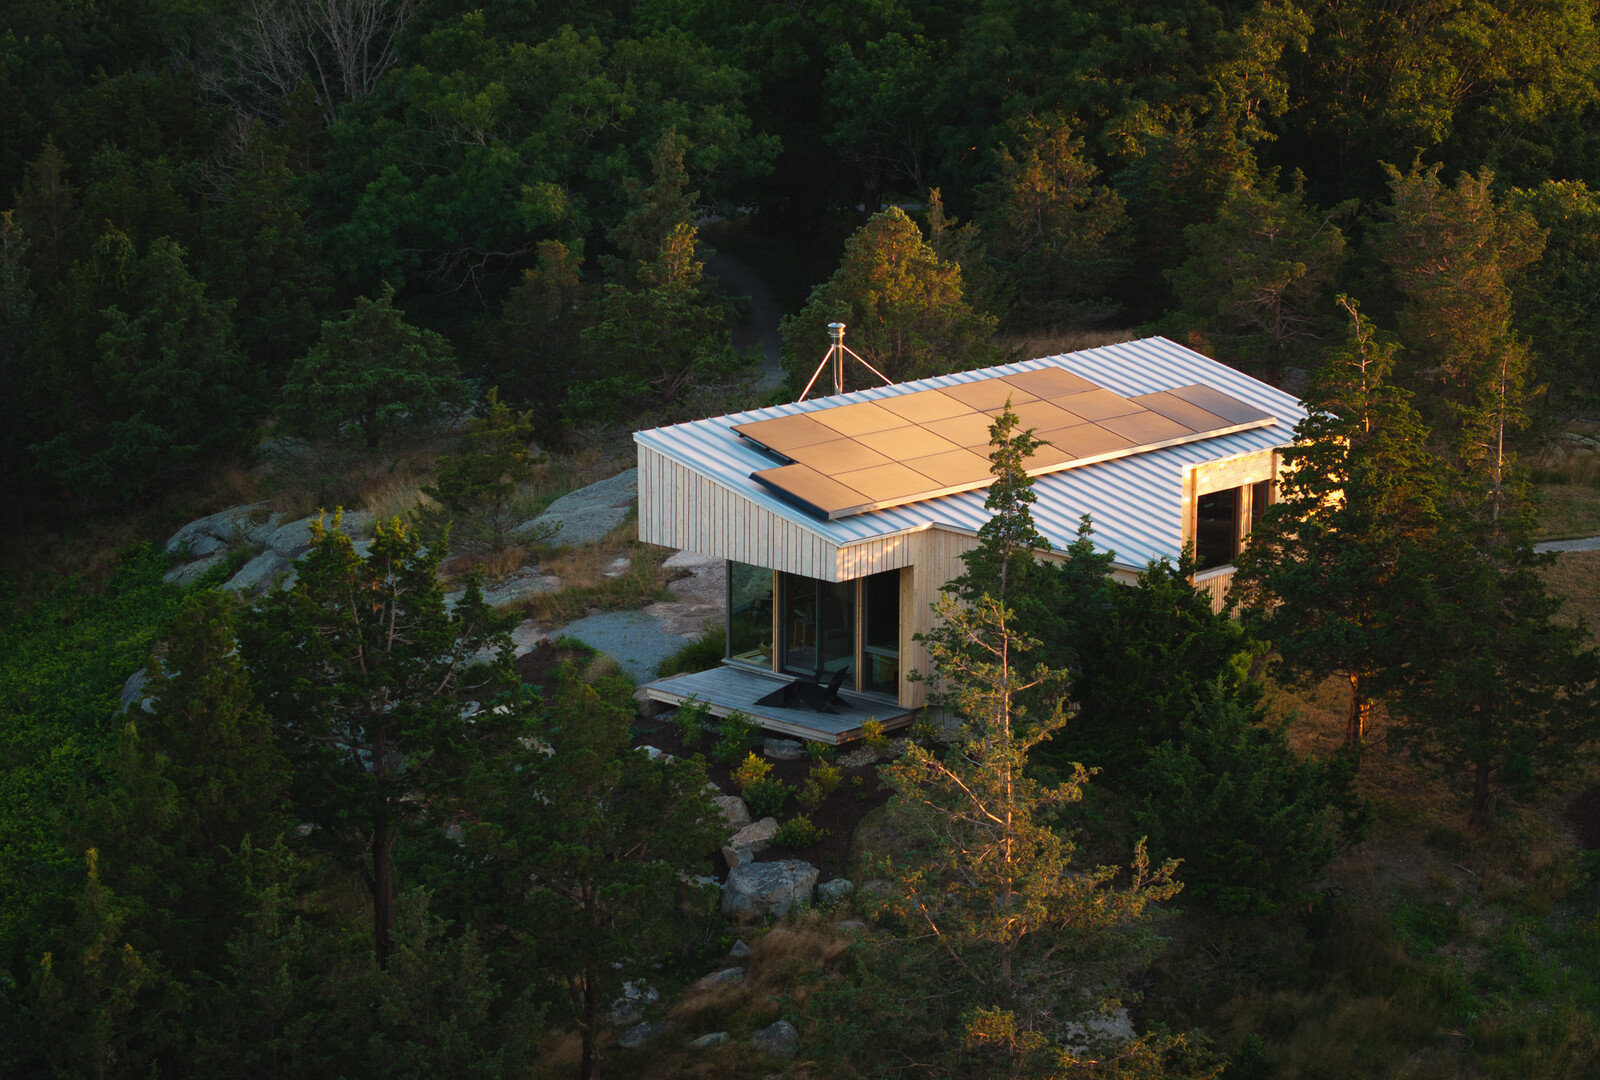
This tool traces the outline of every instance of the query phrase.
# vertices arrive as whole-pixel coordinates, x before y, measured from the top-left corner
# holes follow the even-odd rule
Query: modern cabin
[[[695,696],[720,716],[739,708],[769,729],[836,744],[856,737],[869,716],[891,728],[907,724],[925,701],[924,685],[907,677],[928,664],[915,636],[931,628],[930,607],[987,520],[989,426],[1008,401],[1024,427],[1047,441],[1029,462],[1037,497],[1032,516],[1056,557],[1075,540],[1081,515],[1092,515],[1096,548],[1112,553],[1115,575],[1130,581],[1152,560],[1174,560],[1192,543],[1200,568],[1194,580],[1221,609],[1239,549],[1274,495],[1283,450],[1306,411],[1293,396],[1160,337],[637,432],[640,540],[728,560],[725,661],[720,669],[651,683],[650,697],[671,704]],[[833,712],[820,712],[782,691],[790,681],[840,686]]]

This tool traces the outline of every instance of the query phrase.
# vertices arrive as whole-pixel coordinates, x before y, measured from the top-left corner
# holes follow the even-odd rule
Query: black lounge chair
[[[834,705],[843,704],[838,692],[849,671],[847,667],[835,672],[826,688],[816,681],[796,681],[789,684],[784,691],[783,705],[787,706],[796,701],[809,706],[818,713],[834,713]]]

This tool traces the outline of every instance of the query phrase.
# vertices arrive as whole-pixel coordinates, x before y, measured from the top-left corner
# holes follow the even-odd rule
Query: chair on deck
[[[783,690],[783,704],[787,706],[797,700],[820,713],[833,713],[835,705],[843,704],[838,692],[849,671],[849,667],[844,667],[836,671],[826,688],[816,681],[797,681],[789,683]]]

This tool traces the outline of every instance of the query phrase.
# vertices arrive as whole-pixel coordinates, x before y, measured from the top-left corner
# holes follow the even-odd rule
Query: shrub
[[[806,740],[805,749],[809,758],[814,761],[832,761],[836,755],[837,747],[833,745],[813,740]]]
[[[766,777],[754,782],[742,792],[745,803],[753,818],[759,819],[778,815],[789,795],[789,788],[784,782],[776,778]]]
[[[706,728],[710,713],[709,706],[691,697],[683,702],[674,713],[672,721],[679,731],[680,737],[685,747],[692,748],[698,744]]]
[[[772,768],[771,764],[752,752],[747,757],[732,774],[733,781],[742,793],[755,784],[766,779]]]
[[[875,719],[869,719],[862,724],[862,739],[865,745],[878,752],[886,751],[889,747],[889,740],[884,732],[882,722]]]
[[[749,716],[741,711],[734,711],[720,721],[718,726],[719,738],[714,751],[716,758],[728,766],[736,765],[751,747],[757,728]]]
[[[808,811],[815,811],[827,797],[837,790],[842,781],[842,774],[838,767],[824,761],[819,761],[814,764],[800,790],[798,798],[802,806]]]
[[[796,816],[780,826],[773,838],[774,846],[798,849],[808,848],[816,844],[828,835],[828,831],[815,825],[806,814]]]
[[[709,627],[660,663],[656,669],[657,677],[666,677],[677,674],[698,672],[717,667],[723,659],[725,647],[725,633],[721,624]]]

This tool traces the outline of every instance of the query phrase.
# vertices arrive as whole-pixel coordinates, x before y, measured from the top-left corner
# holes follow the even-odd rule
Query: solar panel
[[[1045,441],[1024,464],[1031,475],[1040,475],[1163,447],[1276,423],[1275,418],[1211,387],[1197,385],[1126,398],[1060,368],[1044,368],[1013,375],[980,379],[943,388],[817,408],[812,411],[734,426],[733,431],[793,463],[752,473],[751,477],[819,516],[830,519],[981,488],[990,483],[990,427],[1008,400],[1021,425]]]

